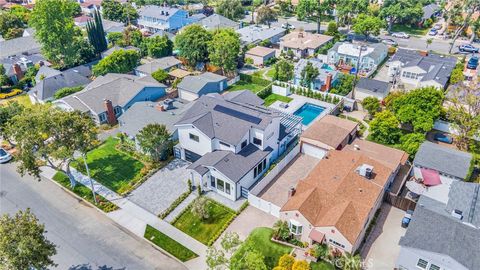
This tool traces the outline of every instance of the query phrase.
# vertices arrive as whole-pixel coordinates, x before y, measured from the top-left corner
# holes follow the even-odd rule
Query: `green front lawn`
[[[279,258],[283,255],[291,252],[292,248],[287,246],[276,243],[271,241],[273,230],[270,228],[261,227],[253,230],[245,241],[242,245],[232,257],[232,260],[237,260],[244,256],[246,246],[251,245],[265,256],[265,263],[268,269],[274,268],[278,263]]]
[[[264,100],[264,106],[268,107],[269,106],[275,102],[275,101],[279,101],[283,102],[288,103],[293,100],[292,98],[272,93],[273,94],[268,95]]]
[[[271,68],[266,72],[265,76],[266,76],[272,79],[272,81],[275,76],[275,70],[273,67]]]
[[[201,242],[207,245],[211,244],[214,239],[219,237],[219,233],[224,229],[224,225],[231,221],[235,217],[236,213],[232,210],[214,201],[209,199],[209,203],[208,205],[210,213],[210,218],[206,220],[203,220],[199,217],[190,211],[191,207],[187,207],[185,211],[174,221],[172,225]]]
[[[32,105],[32,103],[28,94],[22,94],[8,99],[2,100],[1,104],[2,103],[13,102],[16,102],[25,107],[31,107]]]
[[[335,270],[335,267],[331,264],[327,262],[323,261],[319,260],[321,261],[315,262],[311,262],[310,264],[311,270]]]
[[[266,86],[253,83],[246,82],[242,80],[241,80],[231,86],[226,90],[229,91],[249,90],[255,93],[259,92],[260,91],[265,88],[265,87]]]
[[[94,205],[93,195],[91,189],[90,189],[82,184],[78,183],[73,190],[71,189],[70,182],[68,176],[61,172],[57,172],[52,179],[64,187],[72,191],[76,194]],[[96,195],[98,203],[96,206],[103,211],[107,213],[119,209],[116,205],[107,200],[103,197],[99,195]]]
[[[168,236],[157,230],[149,225],[147,225],[144,235],[145,238],[149,240],[181,261],[184,262],[193,259],[199,256],[184,246],[174,240]]]
[[[103,144],[87,153],[87,161],[90,172],[92,178],[104,185],[108,188],[118,193],[124,193],[130,187],[131,183],[139,180],[142,176],[141,170],[146,166],[137,159],[116,149],[116,145],[120,142],[116,138],[109,137]],[[86,174],[83,158],[81,158],[76,161],[72,162],[72,166],[83,173]]]
[[[397,25],[393,25],[391,31],[394,32],[404,32],[411,35],[422,36],[426,35],[429,30],[429,28],[424,28],[412,27],[407,25],[395,24]]]

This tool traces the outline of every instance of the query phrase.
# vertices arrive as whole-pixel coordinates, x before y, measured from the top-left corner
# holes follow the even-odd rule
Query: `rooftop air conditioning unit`
[[[374,167],[370,165],[366,164],[363,164],[357,168],[356,171],[359,175],[364,177],[368,179],[371,179],[373,175],[373,169]]]
[[[457,209],[454,209],[451,214],[454,217],[460,220],[464,219],[463,218],[463,212]]]

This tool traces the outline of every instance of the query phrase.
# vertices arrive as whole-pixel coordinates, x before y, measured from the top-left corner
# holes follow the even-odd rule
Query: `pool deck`
[[[286,113],[293,114],[300,108],[307,103],[323,107],[325,108],[323,112],[307,125],[303,125],[302,129],[305,129],[313,123],[318,120],[331,113],[336,106],[333,104],[318,100],[295,94],[288,95],[294,100],[289,102],[287,108],[283,108],[279,105],[284,102],[277,101],[270,105],[269,107]]]

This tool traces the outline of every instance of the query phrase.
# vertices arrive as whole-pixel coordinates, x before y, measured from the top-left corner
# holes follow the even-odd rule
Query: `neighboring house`
[[[311,59],[300,59],[300,61],[295,64],[294,71],[294,76],[293,83],[298,86],[303,85],[302,78],[302,72],[307,64],[308,62],[312,63],[313,67],[318,68],[319,74],[311,84],[310,87],[311,89],[316,90],[327,91],[337,84],[340,76],[340,73],[332,68],[327,64],[316,58]]]
[[[329,150],[340,150],[353,140],[356,136],[358,128],[358,123],[345,119],[331,115],[327,115],[317,121],[316,121],[303,132],[300,140],[301,148],[301,152],[308,155],[321,159],[326,155]]]
[[[249,58],[253,60],[253,64],[257,66],[262,66],[266,63],[265,62],[274,57],[275,57],[275,49],[259,46],[255,46],[257,47],[252,48],[245,53],[245,58]]]
[[[438,13],[441,9],[439,5],[435,3],[433,3],[422,7],[423,15],[421,21],[423,24],[428,19],[430,19]]]
[[[102,23],[104,30],[106,34],[113,32],[119,32],[119,33],[123,32],[126,27],[125,27],[123,23],[119,22],[112,21],[108,20],[102,18]]]
[[[136,47],[132,46],[121,47],[117,45],[116,45],[101,53],[102,58],[104,58],[110,55],[115,51],[122,50],[134,50],[140,53],[140,49]]]
[[[280,39],[285,33],[286,29],[279,27],[273,27],[273,26],[269,28],[265,26],[266,27],[251,25],[246,27],[235,30],[240,36],[241,41],[242,45],[257,44],[264,40],[268,40],[272,43],[279,43]]]
[[[337,66],[346,66],[356,68],[359,73],[369,73],[374,71],[383,61],[387,57],[388,51],[387,45],[380,43],[373,43],[366,45],[362,45],[343,42],[337,42],[328,52],[328,63]]]
[[[231,20],[221,15],[217,14],[212,14],[214,15],[209,16],[198,21],[198,24],[202,25],[205,29],[209,30],[213,30],[225,28],[231,28],[235,30],[240,28],[240,23]]]
[[[138,102],[134,104],[124,113],[118,118],[119,126],[119,131],[127,135],[131,139],[136,141],[136,137],[139,131],[149,124],[164,124],[171,135],[173,140],[178,140],[178,134],[174,125],[177,122],[181,119],[186,111],[190,108],[193,103],[179,99],[166,99],[159,102],[146,101],[144,102]]]
[[[82,16],[75,17],[74,20],[75,25],[79,27],[86,27],[86,26],[89,21],[93,21],[93,18],[89,16],[85,15],[80,15]]]
[[[315,52],[323,46],[330,42],[334,38],[331,36],[317,34],[301,31],[293,31],[280,39],[280,50],[286,53],[289,49],[293,52],[296,57],[301,58],[305,58],[311,56],[313,56]]]
[[[472,159],[472,154],[454,149],[446,146],[442,146],[438,144],[427,141],[425,141],[419,148],[415,156],[413,163],[414,167],[436,170],[440,175],[457,180],[469,180],[466,179],[469,175]]]
[[[17,83],[24,75],[28,68],[37,65],[43,66],[46,65],[51,65],[44,58],[41,54],[35,53],[37,54],[23,55],[21,54],[17,56],[11,56],[0,59],[0,63],[5,67],[6,75],[10,78],[13,83]]]
[[[361,77],[355,86],[355,99],[361,101],[367,97],[375,97],[380,100],[382,100],[389,94],[391,86],[388,82],[381,81],[373,79]]]
[[[448,194],[447,202],[440,202],[422,195],[418,202],[411,221],[405,234],[399,241],[400,251],[396,263],[396,269],[414,270],[421,269],[436,270],[441,269],[470,270],[480,269],[480,256],[475,255],[478,249],[480,236],[480,185],[476,183],[470,183],[454,181]]]
[[[94,121],[98,124],[108,123],[115,124],[119,116],[130,108],[135,102],[152,101],[156,100],[165,95],[165,85],[159,83],[150,76],[142,77],[124,74],[109,73],[104,76],[98,77],[81,91],[53,102],[55,106],[68,111],[78,110],[90,114]]]
[[[191,75],[184,77],[177,87],[178,89],[178,93],[180,98],[185,100],[192,101],[197,99],[201,96],[211,93],[220,93],[224,91],[227,87],[227,77],[212,73],[208,72],[198,75]]]
[[[302,242],[326,244],[335,249],[344,252],[355,253],[363,241],[367,229],[375,213],[382,203],[385,191],[394,178],[393,171],[382,163],[371,158],[359,152],[348,150],[333,150],[328,153],[328,158],[320,160],[307,177],[299,181],[296,186],[290,190],[290,197],[280,211],[280,218],[288,222],[292,234]]]
[[[446,87],[450,77],[451,73],[455,67],[457,60],[457,58],[453,56],[447,56],[431,53],[420,52],[404,49],[397,49],[396,53],[389,61],[389,66],[388,74],[391,81],[397,81],[417,87],[433,86],[442,89]]]
[[[193,162],[189,167],[191,178],[195,185],[200,185],[204,191],[213,191],[233,201],[239,198],[248,196],[248,191],[262,176],[276,158],[286,150],[288,145],[301,131],[301,118],[271,110],[265,107],[254,105],[264,101],[249,95],[250,103],[244,103],[228,100],[230,98],[236,99],[240,96],[223,96],[214,94],[200,97],[175,125],[178,131],[179,144],[174,147],[174,153],[176,157]]]
[[[93,16],[93,13],[97,10],[101,11],[101,5],[103,1],[101,0],[77,0],[78,4],[79,3],[83,14]]]
[[[175,36],[174,34],[163,30],[160,30],[156,32],[149,36],[149,38],[153,38],[157,36],[164,37],[162,36],[166,36],[169,40],[173,41],[175,40]]]
[[[172,56],[168,56],[166,57],[160,58],[139,66],[135,68],[135,74],[142,77],[143,76],[150,75],[154,72],[160,69],[164,70],[164,71],[168,72],[173,69],[180,68],[181,66],[181,61]]]
[[[169,32],[175,32],[187,25],[195,22],[195,19],[190,17],[187,11],[171,7],[151,5],[147,5],[142,7],[138,10],[139,16],[137,23],[141,29],[145,29],[152,33],[156,33],[156,32],[161,30]]]
[[[32,103],[43,103],[53,99],[55,93],[59,90],[66,87],[70,87],[83,86],[89,84],[91,81],[91,67],[85,65],[76,67],[63,71],[59,71],[49,67],[43,66],[40,68],[35,78],[35,86],[28,92]]]
[[[35,54],[39,54],[41,49],[41,45],[35,40],[33,36],[28,36],[24,37],[21,37],[3,41],[0,42],[0,59],[6,58],[12,56],[28,55]]]

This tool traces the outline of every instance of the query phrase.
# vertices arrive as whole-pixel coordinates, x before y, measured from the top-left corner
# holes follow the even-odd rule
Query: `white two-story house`
[[[274,111],[262,106],[264,101],[250,91],[236,91],[222,96],[218,94],[211,94],[200,97],[195,103],[175,125],[178,133],[179,142],[174,148],[174,153],[176,157],[193,162],[188,168],[193,182],[204,190],[212,190],[232,200],[247,196],[249,190],[261,177],[273,161],[287,149],[289,143],[297,136],[301,129],[301,119],[295,116]]]
[[[160,31],[173,32],[177,31],[183,27],[196,21],[196,19],[190,17],[187,11],[175,8],[169,7],[160,6],[152,5],[146,5],[139,9],[139,17],[137,22],[140,28],[145,29],[152,33],[155,33]]]

